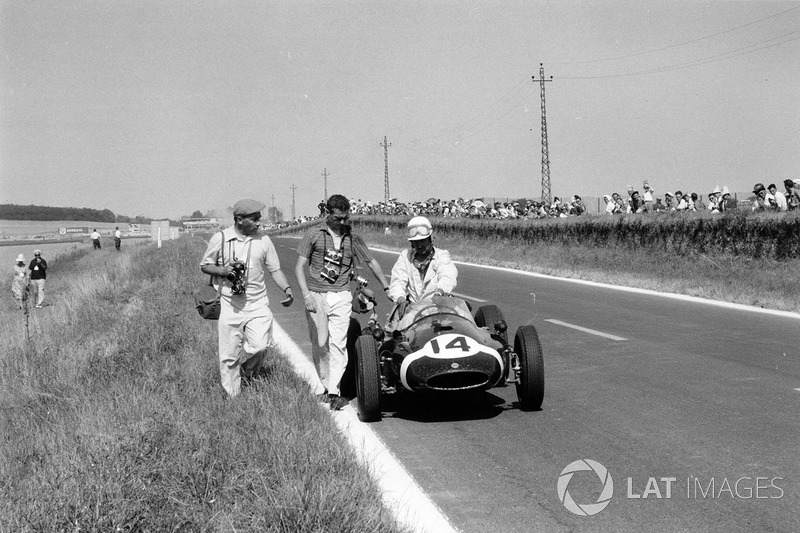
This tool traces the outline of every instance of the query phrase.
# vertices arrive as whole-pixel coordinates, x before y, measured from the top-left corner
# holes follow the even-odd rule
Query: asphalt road
[[[504,312],[511,336],[521,324],[533,324],[539,333],[545,357],[546,387],[542,411],[526,413],[517,410],[514,386],[451,400],[424,401],[420,397],[399,405],[388,405],[384,417],[373,429],[458,529],[471,531],[800,531],[800,319],[722,307],[461,264],[457,292],[469,298],[473,307],[493,302]],[[588,509],[588,517],[572,513],[561,501],[557,485],[563,470],[574,461],[588,459],[604,466],[613,481],[613,495],[604,508],[586,506],[597,502],[605,485],[591,469],[565,475],[562,481],[575,510]],[[276,318],[302,349],[308,352],[307,330],[301,305],[276,309]],[[298,239],[274,238],[284,269],[292,282]],[[375,252],[388,275],[397,254]],[[379,308],[388,312],[388,302],[381,296]],[[280,297],[276,288],[270,287],[272,299]]]

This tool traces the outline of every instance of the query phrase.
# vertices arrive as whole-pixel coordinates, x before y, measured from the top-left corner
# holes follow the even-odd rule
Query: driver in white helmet
[[[417,216],[408,221],[406,233],[412,249],[400,253],[391,273],[391,279],[387,296],[396,304],[396,311],[391,314],[398,319],[402,317],[409,305],[435,295],[450,294],[457,285],[457,269],[448,251],[432,246],[432,225],[426,217]],[[386,329],[393,329],[390,322]]]

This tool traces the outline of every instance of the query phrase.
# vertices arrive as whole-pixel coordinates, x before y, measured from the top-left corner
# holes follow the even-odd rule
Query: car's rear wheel
[[[524,411],[539,410],[542,404],[544,393],[544,366],[542,349],[535,326],[527,325],[518,329],[515,336],[514,347],[520,366],[520,371],[516,386],[520,409]]]
[[[498,307],[494,305],[486,305],[478,308],[475,314],[475,323],[480,327],[487,327],[491,333],[495,334],[495,330],[494,326],[497,322],[504,321],[504,318],[502,313]],[[503,344],[507,344],[507,332],[505,331],[499,334],[503,341]]]
[[[381,420],[380,399],[381,382],[379,361],[378,342],[370,335],[361,335],[356,342],[355,349],[357,361],[356,368],[357,409],[359,418],[364,422],[371,422]]]

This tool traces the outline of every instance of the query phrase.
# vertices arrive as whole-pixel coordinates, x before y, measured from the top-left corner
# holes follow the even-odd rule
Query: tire
[[[480,327],[488,327],[490,333],[495,334],[494,328],[494,324],[499,321],[505,321],[502,313],[498,307],[494,305],[486,305],[478,308],[477,312],[475,314],[475,322]],[[500,334],[504,344],[508,344],[507,331]]]
[[[339,385],[340,391],[340,395],[348,399],[355,398],[357,394],[356,389],[356,363],[355,348],[358,337],[361,335],[361,326],[358,320],[351,316],[347,336],[347,346],[348,362]]]
[[[520,409],[524,411],[540,410],[543,401],[545,380],[544,375],[544,367],[542,349],[535,326],[527,325],[517,329],[514,342],[514,349],[520,363],[520,375],[516,386]]]
[[[362,335],[357,339],[355,348],[356,358],[356,384],[358,416],[362,422],[372,422],[381,420],[380,399],[381,381],[378,348],[378,342],[370,335]]]

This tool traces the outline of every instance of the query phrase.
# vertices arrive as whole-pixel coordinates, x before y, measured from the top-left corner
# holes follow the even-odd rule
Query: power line
[[[751,26],[759,23],[785,14],[795,10],[800,9],[800,6],[796,6],[789,9],[739,26],[694,39],[658,48],[623,55],[587,60],[564,62],[556,62],[555,65],[576,65],[583,64],[598,63],[630,58],[655,53],[680,47],[706,40]]]
[[[714,55],[681,63],[632,72],[615,74],[591,76],[562,76],[562,79],[576,80],[581,79],[598,79],[619,78],[651,74],[683,69],[730,59],[764,50],[785,44],[800,39],[800,36],[785,40],[785,41],[772,44],[766,44],[772,41],[800,33],[800,29],[791,32],[740,48]]]

